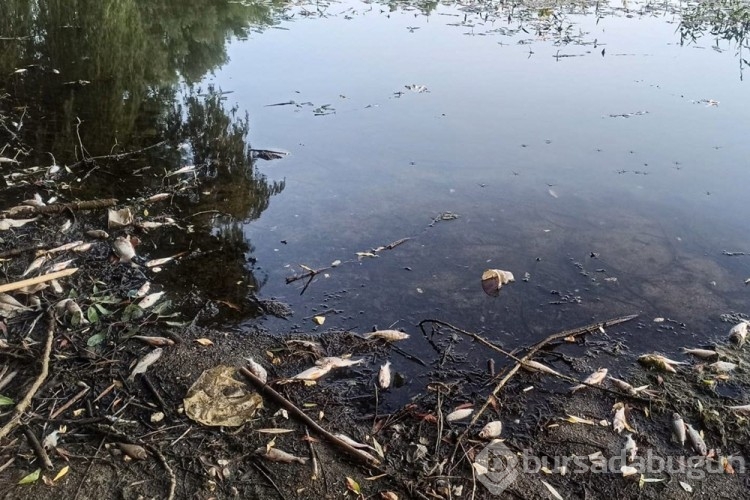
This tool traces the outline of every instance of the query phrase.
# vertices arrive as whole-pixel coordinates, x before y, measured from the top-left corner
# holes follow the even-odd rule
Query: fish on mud
[[[364,338],[369,339],[381,339],[390,342],[404,340],[409,338],[409,334],[396,330],[378,330],[365,335]]]
[[[379,371],[378,378],[378,382],[381,389],[389,389],[391,382],[391,371],[390,367],[392,362],[388,361],[383,365],[381,366]]]
[[[708,452],[705,442],[698,431],[693,428],[690,424],[685,423],[685,427],[689,438],[691,443],[694,450],[702,456],[706,456]]]
[[[310,459],[296,456],[274,447],[270,448],[263,446],[255,450],[256,455],[260,456],[270,461],[285,463],[294,463],[294,462],[305,465]]]
[[[672,373],[676,373],[675,365],[684,365],[688,363],[675,361],[658,354],[647,354],[639,357],[638,360],[643,365],[660,369]]]
[[[685,424],[680,414],[675,412],[672,416],[672,424],[673,432],[675,436],[682,446],[684,446],[686,439],[686,431]]]
[[[588,386],[594,385],[595,386],[600,384],[603,382],[607,375],[608,370],[605,368],[600,368],[595,372],[590,375],[585,379],[583,384],[579,384],[571,388],[569,392],[573,393]]]
[[[745,343],[748,332],[748,324],[746,321],[742,321],[731,328],[729,332],[729,339],[735,344],[739,347],[742,347]]]
[[[691,349],[683,348],[683,353],[692,355],[700,359],[707,360],[711,360],[718,359],[719,353],[713,350],[703,349]]]
[[[248,364],[248,370],[265,384],[267,383],[267,372],[265,368],[257,362],[251,357],[244,358]]]
[[[480,432],[479,434],[479,438],[484,439],[491,439],[496,438],[501,435],[502,429],[502,422],[498,421],[493,421],[486,424]]]

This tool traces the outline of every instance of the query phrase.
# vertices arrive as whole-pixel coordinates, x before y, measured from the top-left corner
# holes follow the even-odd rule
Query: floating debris
[[[207,426],[240,426],[253,418],[259,409],[263,407],[263,399],[257,392],[249,392],[246,384],[235,379],[236,369],[230,366],[220,365],[204,371],[188,391],[183,403],[186,415],[195,421]]]
[[[369,339],[381,339],[389,342],[405,340],[409,338],[409,334],[402,332],[398,330],[379,330],[372,332],[365,335],[364,338]]]
[[[506,271],[497,269],[487,269],[482,276],[482,287],[485,293],[491,296],[495,297],[499,295],[499,291],[503,285],[515,281],[514,275],[510,271]]]

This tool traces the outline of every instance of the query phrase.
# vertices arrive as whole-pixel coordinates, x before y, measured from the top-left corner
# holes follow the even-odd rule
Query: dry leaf
[[[57,481],[63,477],[69,472],[70,468],[70,467],[66,465],[66,466],[61,469],[53,479],[53,483]]]
[[[126,207],[120,210],[108,209],[108,228],[120,228],[125,227],[133,223],[133,215],[130,209]]]
[[[214,344],[210,339],[204,338],[195,339],[195,342],[203,346],[210,346]]]
[[[161,356],[163,352],[161,348],[157,348],[145,355],[136,365],[128,378],[129,381],[133,381],[136,375],[141,373],[145,373],[150,366],[158,360]]]
[[[346,477],[347,487],[349,490],[357,494],[357,495],[361,495],[361,490],[359,485],[355,480],[350,477]]]

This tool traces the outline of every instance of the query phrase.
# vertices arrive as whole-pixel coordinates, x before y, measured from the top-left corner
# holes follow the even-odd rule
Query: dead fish
[[[301,464],[305,464],[308,462],[308,458],[299,457],[283,451],[275,447],[269,448],[263,446],[255,450],[255,453],[269,461],[285,463],[291,463],[295,462]]]
[[[30,222],[36,221],[38,218],[28,219],[11,219],[5,218],[7,219],[0,219],[0,231],[7,230],[14,228],[21,227]]]
[[[716,373],[728,373],[734,371],[739,365],[729,362],[722,361],[718,361],[708,365],[709,369]]]
[[[60,228],[59,231],[62,233],[66,233],[71,229],[73,222],[69,219],[67,219]]]
[[[632,429],[627,422],[625,412],[625,407],[622,403],[618,403],[615,405],[616,411],[613,420],[613,429],[616,433],[620,434],[624,429],[632,430]]]
[[[484,439],[491,439],[496,438],[501,435],[502,429],[502,422],[498,421],[491,421],[485,425],[479,434],[479,438]]]
[[[546,366],[538,362],[531,360],[529,360],[524,362],[522,366],[529,371],[535,372],[539,372],[551,374],[557,376],[562,376],[561,374],[553,369]]]
[[[371,339],[375,338],[384,340],[389,342],[396,341],[404,340],[409,338],[409,335],[403,332],[396,330],[378,330],[365,335],[365,339]]]
[[[138,298],[146,296],[148,294],[151,285],[149,281],[146,281],[135,293],[133,297]]]
[[[708,360],[713,359],[717,359],[719,355],[717,351],[705,349],[691,349],[683,348],[683,353],[692,355],[700,359]]]
[[[356,359],[337,357],[326,357],[319,359],[314,363],[319,366],[329,365],[333,368],[342,368],[356,365],[364,362],[364,359]]]
[[[706,456],[708,451],[705,442],[698,431],[693,428],[690,424],[685,423],[685,427],[689,438],[691,442],[693,449],[702,456]]]
[[[156,347],[162,347],[171,346],[176,343],[171,339],[165,337],[145,336],[135,335],[130,338],[132,338],[141,341],[149,345]]]
[[[454,411],[450,413],[446,416],[446,420],[449,422],[460,420],[466,418],[472,414],[474,410],[473,408],[466,408],[460,409]]]
[[[133,369],[131,373],[128,378],[128,381],[133,381],[136,375],[141,373],[145,373],[150,366],[154,363],[161,357],[163,350],[162,348],[156,348],[141,358]]]
[[[106,231],[102,230],[90,230],[85,233],[85,234],[90,237],[103,240],[109,238],[109,234]]]
[[[93,247],[93,243],[82,243],[72,248],[71,250],[76,253],[83,253],[87,252]]]
[[[729,337],[731,341],[739,347],[742,347],[745,343],[748,332],[748,324],[746,321],[742,321],[731,328],[729,332]]]
[[[684,446],[686,439],[685,423],[682,418],[679,414],[675,412],[672,416],[672,423],[673,431],[675,436],[682,446]]]
[[[627,461],[630,462],[634,461],[638,449],[636,443],[633,439],[631,434],[626,435],[626,442],[623,450],[627,456]]]
[[[47,261],[48,257],[45,255],[38,257],[29,265],[21,276],[25,276],[37,270]]]
[[[742,414],[750,414],[750,404],[746,405],[734,406],[729,406],[728,409]]]
[[[185,166],[181,168],[171,172],[165,175],[165,177],[168,177],[181,174],[194,172],[196,168],[194,165],[192,166]]]
[[[330,372],[333,366],[329,364],[319,366],[314,366],[292,377],[292,379],[297,380],[308,380],[313,381],[318,379]]]
[[[50,254],[58,253],[73,249],[79,245],[83,244],[83,241],[77,241],[65,244],[46,251],[45,253]]]
[[[263,384],[267,384],[267,372],[265,368],[254,360],[251,356],[244,359],[248,362],[248,370],[261,380]]]
[[[134,246],[130,238],[125,236],[118,236],[115,240],[113,244],[113,249],[119,260],[122,263],[128,263],[132,262],[132,259],[136,257],[136,254]]]
[[[138,302],[138,307],[145,310],[157,303],[166,292],[157,292],[148,295]]]
[[[126,455],[132,459],[139,460],[145,460],[148,458],[148,454],[144,447],[137,445],[119,442],[118,446]]]
[[[156,229],[170,224],[164,222],[150,221],[144,221],[136,224],[139,228],[147,230],[152,229]]]
[[[340,433],[333,435],[350,446],[357,449],[368,449],[373,451],[377,451],[372,446],[362,443],[360,443],[343,434]]]
[[[635,387],[623,380],[610,376],[609,378],[618,389],[632,396],[637,395],[637,391]],[[647,387],[649,386],[644,386]]]
[[[579,384],[571,388],[570,392],[573,393],[590,385],[599,385],[605,378],[607,374],[608,370],[605,368],[600,368],[595,372],[590,375],[584,380],[584,384]]]
[[[186,252],[182,252],[178,254],[173,256],[163,258],[155,259],[150,260],[145,263],[145,266],[150,268],[155,267],[161,266],[170,262],[178,257],[182,256]]]
[[[683,365],[687,363],[683,362],[678,362],[657,354],[647,354],[639,357],[638,360],[641,364],[663,370],[672,373],[676,373],[676,370],[673,365]]]
[[[58,263],[50,267],[49,270],[51,272],[55,272],[60,271],[70,266],[70,264],[74,262],[75,259],[70,259]]]
[[[5,293],[0,293],[0,303],[19,308],[25,308],[25,306],[9,294]]]
[[[385,364],[380,367],[378,378],[379,386],[383,389],[388,389],[391,383],[391,369],[390,371],[391,362],[387,361]]]
[[[162,201],[169,198],[172,195],[168,193],[159,193],[149,197],[144,200],[147,203],[153,203],[157,202]]]

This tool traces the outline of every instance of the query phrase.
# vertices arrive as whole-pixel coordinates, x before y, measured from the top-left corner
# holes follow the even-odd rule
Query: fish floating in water
[[[387,361],[385,364],[380,367],[378,378],[378,382],[381,389],[389,389],[391,382],[391,369],[390,371],[391,362]]]
[[[384,340],[390,342],[404,340],[409,338],[409,334],[396,330],[379,330],[372,332],[365,335],[364,338],[369,339],[379,339]]]

